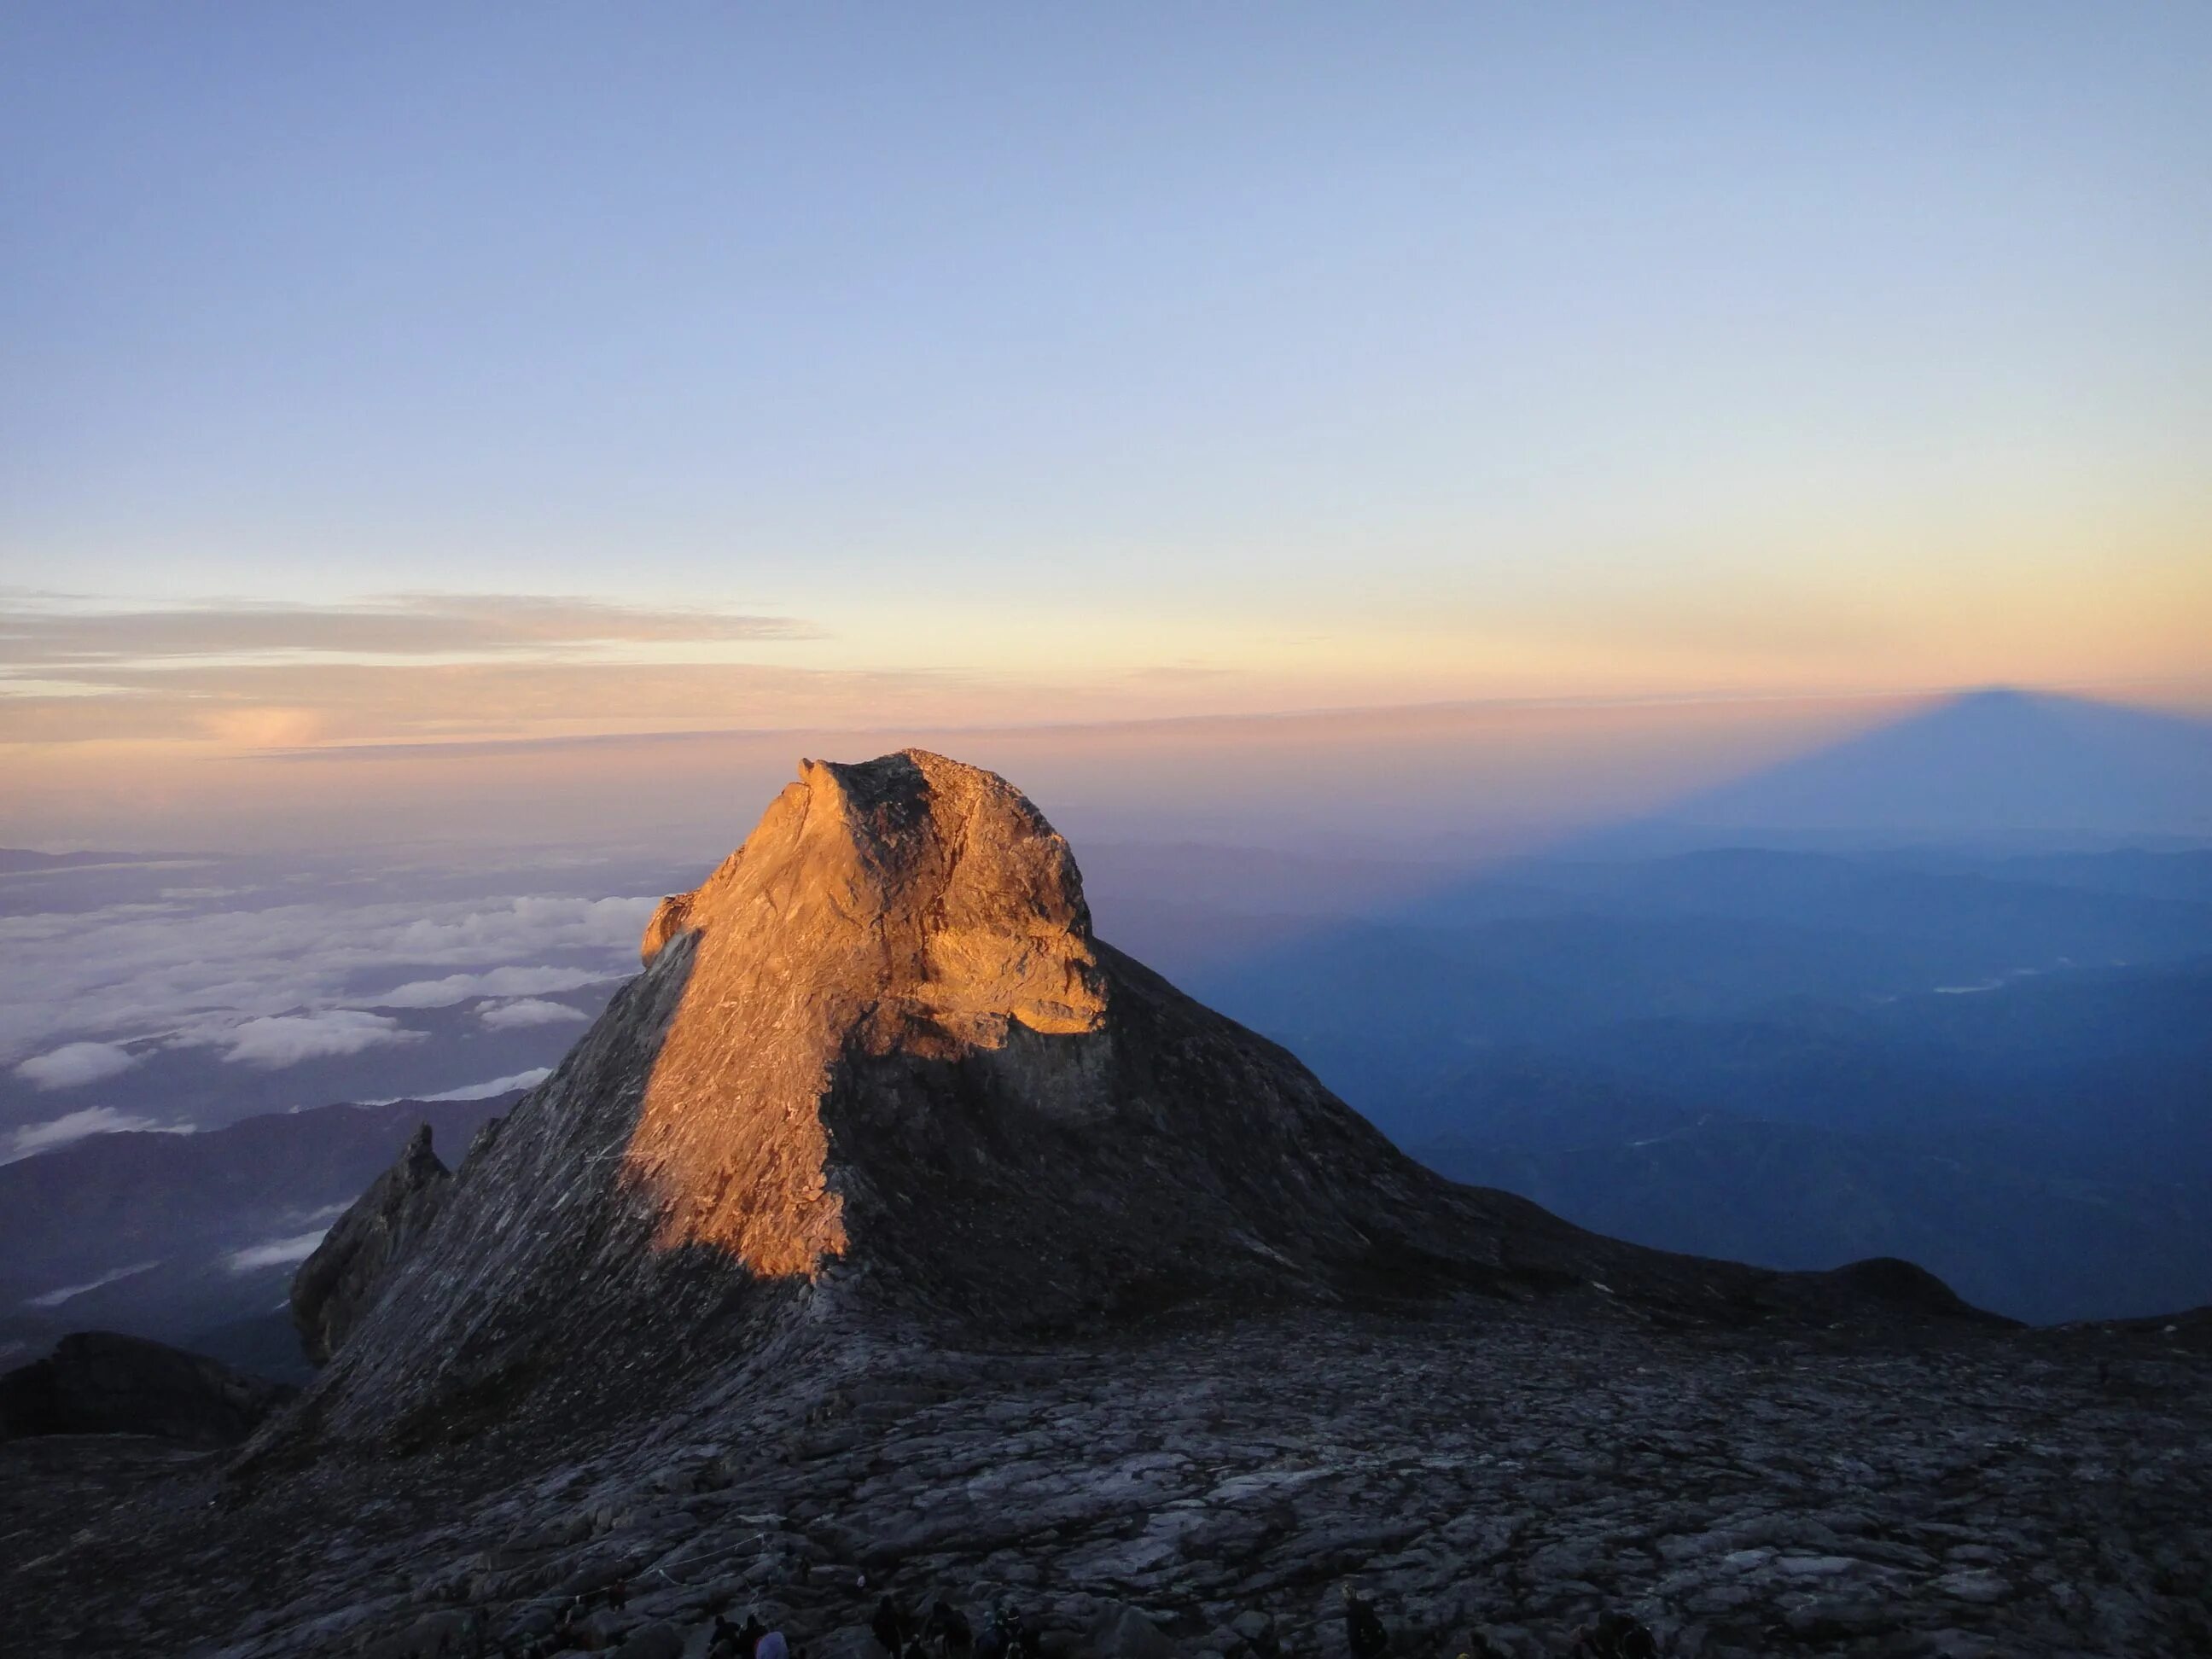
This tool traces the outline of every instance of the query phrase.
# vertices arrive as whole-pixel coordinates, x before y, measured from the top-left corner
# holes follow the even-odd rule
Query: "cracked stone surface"
[[[865,1622],[883,1589],[915,1603],[944,1593],[972,1613],[1010,1599],[1057,1652],[1083,1653],[1103,1613],[1134,1607],[1176,1652],[1237,1654],[1267,1631],[1291,1653],[1341,1654],[1337,1583],[1355,1577],[1407,1653],[1459,1654],[1480,1631],[1507,1655],[1567,1653],[1576,1626],[1609,1609],[1642,1619],[1668,1654],[2184,1654],[2212,1645],[2212,1317],[2049,1332],[1941,1331],[1886,1346],[1799,1333],[1668,1333],[1598,1305],[1504,1306],[1472,1298],[1419,1318],[1308,1312],[1155,1334],[1124,1346],[986,1352],[889,1344],[807,1369],[746,1410],[549,1455],[485,1444],[386,1462],[239,1474],[141,1439],[50,1440],[0,1447],[12,1514],[2,1580],[21,1652],[285,1655],[468,1653],[550,1631],[559,1601],[626,1579],[628,1605],[584,1621],[585,1638],[606,1650],[703,1653],[714,1613],[757,1610],[817,1655],[874,1655]]]

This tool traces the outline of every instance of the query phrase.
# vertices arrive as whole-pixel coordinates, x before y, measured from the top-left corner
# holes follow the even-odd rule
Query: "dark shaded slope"
[[[292,1396],[293,1389],[234,1370],[214,1359],[136,1337],[105,1332],[82,1332],[63,1338],[51,1355],[0,1376],[0,1439],[48,1435],[150,1435],[203,1446],[235,1444]]]

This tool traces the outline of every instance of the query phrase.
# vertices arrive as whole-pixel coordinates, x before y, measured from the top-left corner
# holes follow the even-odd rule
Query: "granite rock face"
[[[426,1233],[450,1189],[451,1174],[433,1152],[430,1127],[419,1126],[395,1164],[377,1178],[331,1229],[295,1274],[290,1291],[290,1312],[307,1358],[318,1364],[325,1364],[374,1304],[392,1268]]]
[[[325,1335],[361,1321],[292,1425],[289,1456],[340,1442],[429,1443],[507,1421],[603,1420],[607,1413],[657,1413],[828,1332],[919,1326],[1029,1338],[1094,1331],[1170,1310],[1431,1298],[1467,1291],[1521,1298],[1584,1285],[1684,1319],[1737,1321],[1784,1306],[1823,1320],[1887,1308],[1889,1279],[1771,1274],[1637,1249],[1581,1232],[1521,1200],[1451,1184],[1399,1152],[1284,1050],[1203,1007],[1094,936],[1072,852],[1028,800],[994,775],[914,750],[854,766],[807,762],[740,848],[696,890],[664,902],[643,939],[645,967],[548,1080],[526,1097],[447,1188],[416,1162],[364,1200],[301,1276],[304,1327]]]
[[[297,1390],[240,1372],[216,1360],[144,1339],[106,1332],[83,1332],[64,1336],[50,1356],[0,1376],[0,1439],[39,1435],[147,1434],[201,1447],[239,1443]]]

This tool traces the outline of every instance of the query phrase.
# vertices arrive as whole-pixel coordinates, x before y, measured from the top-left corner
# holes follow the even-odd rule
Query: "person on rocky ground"
[[[620,1612],[626,1607],[629,1596],[629,1587],[626,1579],[617,1578],[605,1587],[604,1594],[606,1605],[614,1611]]]
[[[889,1593],[880,1598],[871,1623],[871,1629],[876,1641],[892,1659],[898,1659],[903,1649],[908,1621],[897,1607]]]
[[[954,1654],[965,1655],[971,1653],[974,1644],[972,1629],[966,1616],[941,1596],[933,1602],[924,1629],[925,1638],[935,1643],[939,1654],[948,1659]]]
[[[1360,1595],[1348,1579],[1341,1586],[1347,1647],[1353,1659],[1382,1659],[1391,1647],[1388,1632],[1370,1603]]]
[[[790,1659],[789,1646],[781,1628],[766,1631],[751,1650],[750,1659]]]
[[[1606,1612],[1592,1624],[1577,1628],[1571,1653],[1577,1659],[1657,1659],[1657,1643],[1650,1632],[1642,1623],[1626,1614]]]
[[[995,1608],[987,1613],[975,1643],[975,1659],[1005,1659],[1007,1645],[1007,1636],[1000,1610]]]
[[[714,1618],[708,1644],[708,1659],[743,1659],[739,1644],[740,1627],[719,1612]]]

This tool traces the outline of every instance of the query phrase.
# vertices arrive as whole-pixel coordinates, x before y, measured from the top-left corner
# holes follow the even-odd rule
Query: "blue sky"
[[[2212,12],[2189,7],[1509,7],[162,6],[11,7],[0,20],[0,579],[25,611],[252,613],[236,642],[152,653],[127,643],[72,664],[16,653],[0,741],[255,743],[855,720],[887,698],[901,719],[1201,713],[1437,699],[2166,682],[2201,669],[2211,639]],[[426,635],[414,658],[537,674],[526,693],[457,677],[450,719],[368,684],[411,653],[269,641],[268,616],[437,612],[421,595],[556,596],[660,619],[518,646]],[[666,692],[601,720],[604,673],[648,663]]]

